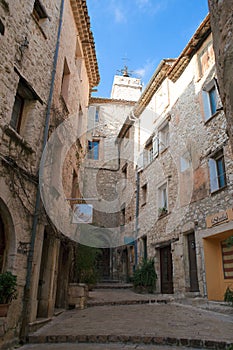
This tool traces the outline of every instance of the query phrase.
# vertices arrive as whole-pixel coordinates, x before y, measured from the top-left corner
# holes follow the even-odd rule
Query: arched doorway
[[[15,248],[16,250],[15,243],[16,245],[15,238],[15,234],[13,222],[11,215],[6,205],[2,199],[0,197],[0,272],[7,270],[12,270],[14,266]]]
[[[4,260],[6,248],[6,242],[4,225],[1,215],[0,216],[0,272],[2,272],[4,264]]]

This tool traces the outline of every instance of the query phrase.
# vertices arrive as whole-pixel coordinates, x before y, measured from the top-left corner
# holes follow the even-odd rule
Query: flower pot
[[[0,317],[6,317],[8,312],[9,306],[11,304],[0,304]]]

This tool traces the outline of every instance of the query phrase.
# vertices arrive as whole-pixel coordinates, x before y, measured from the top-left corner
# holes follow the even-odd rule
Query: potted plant
[[[6,271],[8,272],[0,273],[0,317],[5,317],[7,316],[7,312],[10,304],[13,299],[16,299],[17,295],[17,277],[11,273],[12,272]]]
[[[160,207],[159,210],[159,217],[165,216],[168,212],[167,207]]]

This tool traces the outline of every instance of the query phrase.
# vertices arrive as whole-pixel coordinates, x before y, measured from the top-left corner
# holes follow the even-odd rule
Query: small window
[[[161,152],[169,146],[169,124],[167,123],[161,130],[160,128],[159,135],[159,151]]]
[[[141,199],[142,201],[141,206],[144,206],[146,204],[147,200],[147,184],[144,184],[141,189],[142,190],[141,193]]]
[[[158,155],[159,151],[159,140],[158,135],[155,135],[152,140],[152,150],[153,158],[154,158]]]
[[[148,143],[147,144],[145,148],[146,155],[147,157],[146,156],[147,160],[147,163],[150,164],[153,160],[154,156],[153,158],[154,151],[153,153],[153,145],[152,140]]]
[[[98,160],[99,158],[99,141],[88,141],[88,158],[94,160]]]
[[[201,78],[214,63],[215,61],[213,46],[213,44],[211,40],[204,48],[200,53],[198,56],[198,63],[199,75]]]
[[[191,164],[191,161],[189,152],[187,152],[182,156],[180,158],[180,170],[181,172],[185,172],[186,170],[190,168]]]
[[[35,0],[34,4],[33,13],[34,16],[38,22],[41,20],[42,20],[48,17],[47,13],[46,12],[44,7],[39,0]]]
[[[5,31],[5,27],[1,19],[0,20],[0,34],[3,35],[4,35]]]
[[[127,179],[127,164],[125,164],[122,169],[122,172],[124,179]]]
[[[99,107],[96,107],[95,116],[95,123],[99,123]]]
[[[26,81],[22,78],[21,77],[18,86],[12,111],[11,119],[10,124],[12,128],[14,128],[17,133],[21,134],[22,129],[25,122],[26,113],[25,110],[29,111],[28,110],[28,108],[31,102],[36,100],[38,98],[34,91]]]
[[[70,72],[66,58],[64,61],[64,65],[62,79],[61,90],[61,94],[63,97],[66,103],[68,102],[69,86],[70,76]]]
[[[129,139],[130,137],[130,127],[126,132],[124,136],[124,138]]]
[[[209,89],[203,90],[202,92],[204,107],[204,115],[205,121],[206,121],[212,117],[217,111],[217,90],[214,82],[211,84],[213,84],[211,88]]]
[[[225,187],[226,185],[226,176],[225,169],[224,156],[222,151],[210,158],[209,161],[210,184],[210,187],[211,193],[215,191]]]
[[[168,210],[168,201],[167,188],[167,184],[165,184],[159,188],[158,191],[159,199],[158,197],[158,201],[159,211],[158,209],[159,216],[163,216],[163,215],[167,214]]]
[[[120,227],[121,231],[124,231],[125,229],[125,220],[126,214],[125,205],[123,205],[121,209],[120,216]]]

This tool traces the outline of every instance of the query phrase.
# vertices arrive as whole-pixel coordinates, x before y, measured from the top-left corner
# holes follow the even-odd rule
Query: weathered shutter
[[[219,187],[218,183],[218,179],[217,170],[216,161],[214,159],[210,158],[208,164],[209,164],[210,180],[210,186],[211,192],[217,191]]]
[[[157,156],[159,151],[158,146],[158,135],[155,135],[152,140],[153,152],[153,157],[156,157]]]
[[[208,92],[207,92],[203,90],[202,92],[203,104],[204,112],[204,116],[205,120],[208,120],[211,116],[210,104],[209,100],[209,96]]]

